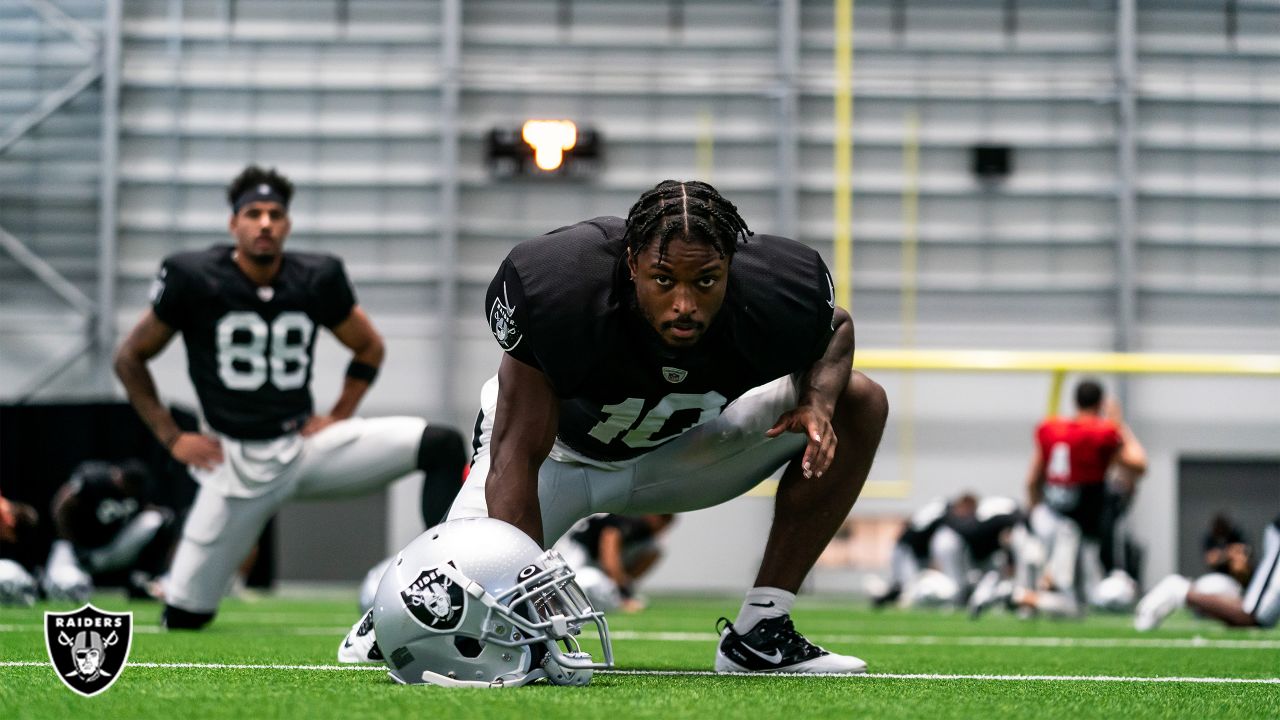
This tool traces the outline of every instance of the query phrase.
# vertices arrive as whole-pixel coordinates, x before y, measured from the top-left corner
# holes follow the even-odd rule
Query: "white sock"
[[[756,587],[748,590],[734,625],[735,631],[740,634],[750,632],[760,620],[789,615],[796,597],[794,593],[772,587]]]

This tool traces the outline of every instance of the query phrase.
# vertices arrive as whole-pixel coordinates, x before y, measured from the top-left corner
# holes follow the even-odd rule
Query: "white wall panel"
[[[299,183],[292,246],[343,255],[363,302],[389,338],[388,366],[364,406],[367,413],[422,413],[470,429],[480,385],[500,358],[483,322],[483,291],[499,260],[520,240],[587,217],[625,213],[641,192],[662,179],[704,177],[725,191],[757,232],[779,230],[779,143],[795,143],[798,236],[832,260],[833,20],[831,2],[801,2],[797,126],[789,137],[779,125],[778,2],[468,1],[462,4],[461,65],[452,79],[442,64],[442,3],[411,0],[317,1],[140,0],[126,3],[120,176],[119,325],[127,328],[142,310],[148,280],[163,254],[226,241],[224,184],[248,161],[278,166]],[[854,311],[861,347],[897,347],[909,337],[903,314],[903,148],[910,115],[919,118],[918,298],[910,332],[921,347],[1105,350],[1113,348],[1117,318],[1116,16],[1111,2],[1031,0],[1016,3],[859,0],[854,73]],[[1219,2],[1143,0],[1138,15],[1136,323],[1133,350],[1280,353],[1280,12],[1265,3],[1242,3],[1236,37],[1228,37]],[[909,422],[916,432],[912,497],[862,502],[856,513],[896,512],[961,487],[1019,495],[1031,427],[1043,409],[1047,376],[880,373],[895,408],[873,479],[898,480],[907,466],[896,446]],[[96,280],[98,104],[95,87],[0,156],[0,225],[19,235],[89,294]],[[1277,387],[1275,380],[1145,379],[1128,382],[1130,416],[1154,457],[1136,524],[1155,548],[1171,548],[1177,456],[1186,452],[1275,454]],[[483,163],[486,133],[536,116],[572,118],[603,133],[606,155],[601,174],[587,181],[493,180]],[[0,396],[80,335],[81,320],[0,253]],[[81,52],[17,3],[0,4],[0,128],[73,72]],[[716,537],[755,538],[768,522],[767,500],[749,499],[686,520],[672,538],[678,549],[704,545]],[[756,558],[746,551],[718,577],[679,560],[665,565],[655,582],[671,587],[739,587]],[[969,150],[975,144],[1012,145],[1015,172],[1002,183],[986,187],[969,172]],[[318,348],[316,392],[320,406],[331,401],[345,359],[328,340]],[[443,167],[445,82],[459,83],[458,164]],[[167,395],[193,400],[177,348],[160,359],[156,372]],[[416,488],[395,490],[392,543],[413,534]],[[87,373],[75,367],[41,397],[81,397],[93,392]],[[442,337],[442,279],[458,280],[454,337]],[[57,5],[92,25],[101,3],[60,0]],[[441,200],[457,184],[456,229]],[[440,261],[455,229],[457,265]],[[1173,563],[1157,549],[1152,573]]]

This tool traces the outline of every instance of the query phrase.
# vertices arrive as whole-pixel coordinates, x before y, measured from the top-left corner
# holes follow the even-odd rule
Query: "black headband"
[[[233,203],[233,212],[237,213],[248,204],[255,202],[274,202],[279,204],[287,210],[288,204],[283,195],[278,192],[268,183],[260,183],[244,191]]]

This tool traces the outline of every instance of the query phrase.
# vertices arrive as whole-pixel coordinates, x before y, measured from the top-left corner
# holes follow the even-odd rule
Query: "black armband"
[[[379,370],[378,366],[373,365],[356,360],[352,360],[349,364],[346,370],[346,376],[354,379],[363,381],[371,384],[377,376]]]

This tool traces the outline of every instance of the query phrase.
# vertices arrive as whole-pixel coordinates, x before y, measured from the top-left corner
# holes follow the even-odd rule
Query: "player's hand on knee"
[[[313,415],[306,421],[300,433],[303,437],[309,437],[321,431],[337,422],[341,419],[330,415]]]
[[[170,448],[171,455],[181,463],[204,470],[210,470],[223,462],[223,455],[220,443],[217,439],[203,434],[184,432],[177,439]]]
[[[834,458],[837,442],[836,434],[829,418],[813,407],[801,406],[783,414],[765,434],[769,437],[777,437],[786,431],[805,434],[808,441],[802,460],[803,477],[821,477],[831,464]]]

